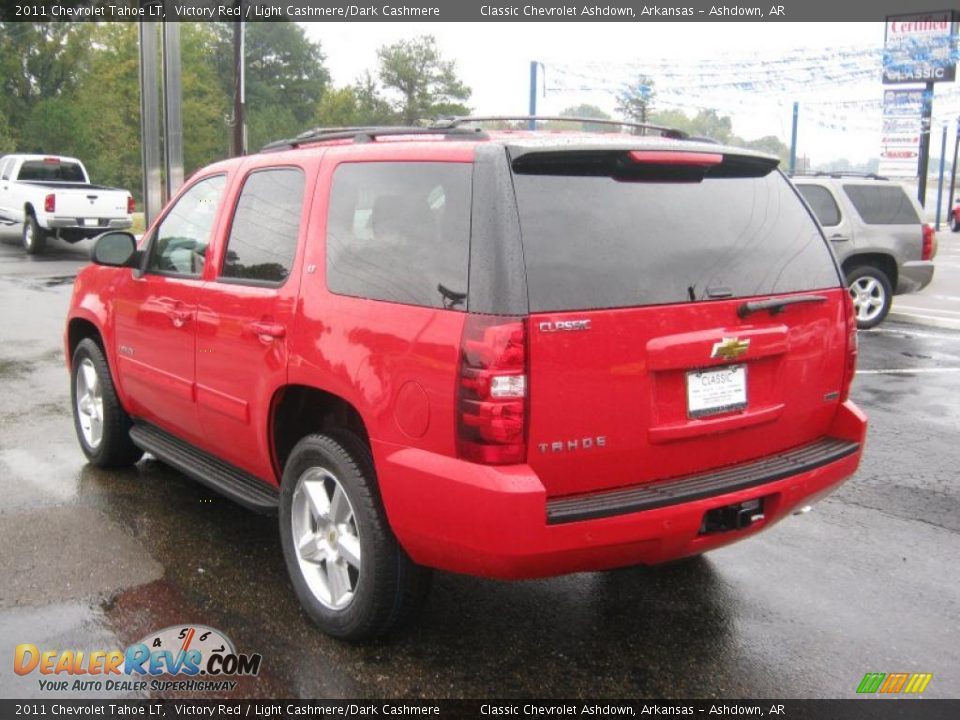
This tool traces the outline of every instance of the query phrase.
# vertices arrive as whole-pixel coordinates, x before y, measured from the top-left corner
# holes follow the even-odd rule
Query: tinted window
[[[259,171],[250,175],[245,182],[238,201],[227,245],[226,255],[221,273],[222,277],[268,282],[283,282],[291,270],[297,246],[304,192],[304,175],[299,169],[283,168]]]
[[[895,185],[844,185],[843,189],[863,221],[868,224],[889,225],[897,225],[920,224],[917,212],[903,189]]]
[[[472,165],[463,163],[361,163],[341,165],[334,173],[328,221],[327,280],[330,290],[341,294],[431,307],[463,309],[467,290],[467,259],[469,240]]]
[[[732,177],[705,179],[700,182],[623,182],[604,176],[535,175],[515,174],[515,178],[531,311],[558,311],[688,302],[713,297],[742,297],[839,286],[839,278],[832,256],[817,226],[785,178],[775,171],[763,177]]]
[[[18,180],[27,181],[55,181],[84,183],[86,179],[80,165],[74,162],[62,162],[58,160],[29,160],[22,163],[18,176]]]
[[[166,215],[155,232],[155,238],[151,245],[147,268],[149,272],[196,276],[202,273],[205,257],[226,183],[226,177],[221,175],[201,180],[184,193]]]
[[[797,188],[807,201],[821,225],[826,227],[838,225],[840,221],[840,211],[830,191],[820,186],[810,185],[797,185]]]

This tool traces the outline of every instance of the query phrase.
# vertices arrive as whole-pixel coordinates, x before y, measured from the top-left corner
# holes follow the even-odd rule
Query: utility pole
[[[948,198],[949,209],[948,212],[952,219],[953,208],[955,201],[954,195],[956,182],[958,153],[958,149],[960,149],[960,117],[958,117],[952,165],[951,166],[951,175],[950,190]]]
[[[537,87],[538,61],[530,61],[530,68],[529,97],[529,104],[528,113],[531,118],[535,116],[537,109]],[[531,119],[528,122],[528,130],[536,130],[536,124],[535,120]]]
[[[241,156],[246,154],[245,99],[245,30],[243,21],[235,21],[234,26],[234,76],[235,82],[234,87],[233,138],[232,147],[234,156]],[[242,0],[240,6],[242,17]]]
[[[180,24],[175,22],[163,22],[162,29],[164,90],[163,96],[164,108],[165,199],[169,200],[183,186],[184,178],[182,111],[180,33]]]
[[[143,173],[143,207],[146,226],[150,224],[160,211],[162,206],[162,193],[159,108],[157,23],[152,21],[139,22],[139,53],[142,167]]]
[[[934,86],[934,82],[927,82],[923,96],[923,102],[922,106],[919,168],[918,199],[921,205],[925,207],[925,202],[927,182],[927,177],[929,165],[930,140],[932,117],[932,109]]]
[[[794,100],[792,110],[792,125],[789,170],[789,176],[795,175],[796,169],[797,140],[798,132],[798,125],[799,103]]]
[[[942,135],[940,159],[938,189],[935,225],[936,229],[940,230],[940,225],[942,202],[942,196],[945,166],[945,160],[948,124],[944,123],[942,127]]]

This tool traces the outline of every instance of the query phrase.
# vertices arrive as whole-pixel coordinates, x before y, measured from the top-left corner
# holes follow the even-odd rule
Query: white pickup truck
[[[112,229],[126,229],[131,227],[135,200],[126,190],[114,189],[91,184],[86,169],[80,161],[70,157],[20,154],[13,154],[0,157],[0,227],[13,227],[22,224],[22,242],[27,254],[38,254],[44,251],[47,237],[54,236],[71,243],[86,238],[90,238]]]

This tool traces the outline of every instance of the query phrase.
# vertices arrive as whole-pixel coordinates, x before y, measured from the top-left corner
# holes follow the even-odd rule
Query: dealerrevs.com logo
[[[13,670],[22,677],[38,673],[39,690],[52,692],[79,691],[131,692],[180,690],[185,691],[216,691],[233,690],[237,683],[229,678],[240,676],[254,676],[259,673],[262,655],[237,653],[232,641],[216,629],[200,625],[182,625],[169,627],[147,636],[123,650],[96,650],[92,651],[44,649],[29,643],[16,645]]]

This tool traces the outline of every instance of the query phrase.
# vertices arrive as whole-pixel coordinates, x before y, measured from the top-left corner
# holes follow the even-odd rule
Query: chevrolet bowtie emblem
[[[748,351],[750,343],[749,339],[742,341],[735,337],[731,338],[723,338],[720,342],[714,343],[712,347],[711,358],[721,358],[729,360],[735,360]]]

